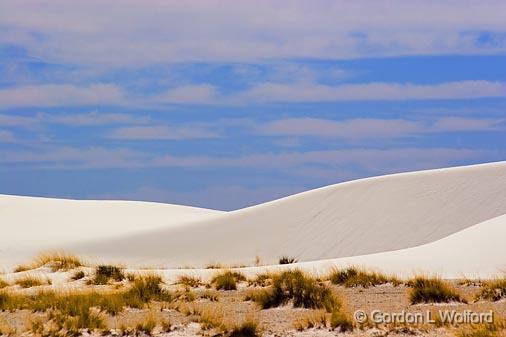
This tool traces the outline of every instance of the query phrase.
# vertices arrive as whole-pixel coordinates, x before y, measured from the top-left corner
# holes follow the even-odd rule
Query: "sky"
[[[506,160],[506,2],[453,0],[393,1],[288,1],[64,0],[4,0],[0,2],[0,193],[78,199],[118,199],[156,201],[227,210],[241,208],[314,188],[359,178],[400,172]]]

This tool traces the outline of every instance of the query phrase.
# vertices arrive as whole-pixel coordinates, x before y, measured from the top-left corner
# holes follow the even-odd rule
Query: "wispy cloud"
[[[120,105],[125,104],[126,100],[121,89],[117,86],[112,84],[96,84],[88,86],[78,86],[66,84],[57,85],[47,84],[36,85],[6,88],[0,90],[0,109],[6,109],[22,107],[47,107],[70,106],[93,105]]]
[[[161,126],[148,126],[126,127],[115,129],[105,136],[108,138],[122,140],[169,140],[192,139],[199,139],[220,138],[219,134],[213,131],[204,128],[192,127],[172,127],[163,125]]]
[[[92,0],[76,2],[71,7],[63,0],[55,0],[42,5],[36,0],[19,1],[4,1],[0,19],[7,32],[1,36],[0,42],[21,44],[35,57],[53,61],[62,61],[78,64],[100,63],[118,66],[165,62],[218,61],[235,61],[298,58],[344,58],[401,55],[424,55],[493,53],[506,50],[506,40],[500,33],[506,32],[506,24],[502,15],[506,10],[505,1],[493,0],[475,2],[437,1],[345,1],[293,1],[281,4],[270,1],[241,2],[230,0],[222,0],[210,3],[198,1],[163,1],[153,0],[145,2],[126,0],[120,3]],[[491,43],[478,43],[482,31],[497,33]],[[192,29],[181,29],[190,23]]]

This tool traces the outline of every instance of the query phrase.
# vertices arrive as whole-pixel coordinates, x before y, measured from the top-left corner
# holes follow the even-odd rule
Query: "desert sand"
[[[121,201],[77,201],[7,196],[0,197],[0,222],[9,226],[9,235],[0,239],[0,260],[6,268],[43,249],[70,251],[93,261],[111,261],[124,263],[131,267],[152,266],[163,268],[168,277],[178,274],[181,267],[203,268],[212,263],[252,266],[257,256],[264,265],[276,264],[279,257],[285,255],[299,259],[297,267],[319,271],[338,265],[361,265],[400,275],[410,275],[422,271],[446,277],[471,276],[494,276],[504,271],[505,263],[498,258],[506,252],[501,240],[506,234],[506,188],[506,162],[396,174],[357,180],[324,187],[255,206],[230,212],[222,212],[183,206]],[[248,273],[271,267],[265,267],[243,269]]]

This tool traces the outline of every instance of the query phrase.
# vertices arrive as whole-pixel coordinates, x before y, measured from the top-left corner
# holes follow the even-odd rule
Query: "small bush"
[[[292,264],[297,262],[297,259],[290,257],[286,256],[282,256],[279,260],[279,263],[280,265],[285,264]]]
[[[153,331],[156,326],[156,322],[154,319],[150,318],[144,322],[138,323],[136,326],[136,331],[142,333],[147,334],[145,335],[151,336]]]
[[[0,279],[0,289],[4,288],[9,286],[10,284],[2,279]]]
[[[332,312],[330,320],[330,324],[333,329],[338,329],[342,332],[350,331],[353,330],[353,323],[351,319],[344,313],[341,311],[335,309]]]
[[[30,276],[25,276],[25,277],[15,280],[14,284],[15,283],[23,288],[29,288],[44,285],[50,284],[50,281],[48,280],[43,281],[42,279],[36,277]]]
[[[86,276],[84,271],[76,271],[71,277],[70,279],[74,281],[82,279]]]
[[[488,282],[483,285],[480,291],[475,298],[485,300],[494,301],[498,301],[506,297],[506,278],[489,282]]]
[[[177,284],[180,284],[184,286],[194,288],[198,287],[203,284],[200,278],[192,276],[186,275],[182,275],[178,277]]]
[[[423,303],[445,303],[454,301],[459,302],[466,302],[458,293],[442,281],[436,278],[417,277],[407,283],[411,288],[409,295],[410,304]]]
[[[123,296],[127,305],[133,307],[141,307],[145,304],[151,301],[170,301],[172,298],[171,294],[162,288],[161,285],[163,282],[161,277],[156,275],[149,275],[136,278],[131,287]]]
[[[124,280],[125,278],[122,268],[116,266],[110,265],[98,265],[95,270],[94,278],[89,281],[90,284],[99,285],[103,285],[108,284],[112,280],[118,282]]]
[[[237,272],[226,271],[217,275],[211,280],[211,284],[213,284],[217,290],[237,290],[237,282],[244,281],[247,279],[242,273]]]
[[[275,307],[285,304],[292,299],[294,307],[301,307],[315,309],[319,309],[323,308],[330,312],[334,309],[339,307],[340,303],[334,295],[329,287],[311,277],[305,275],[300,271],[286,271],[274,277],[272,288],[258,291],[251,296],[253,300],[259,304],[264,309]]]
[[[46,265],[50,267],[53,272],[60,271],[67,271],[79,267],[83,265],[82,261],[77,257],[71,254],[61,253],[47,253],[43,254],[40,254],[32,263],[24,265],[20,265],[15,268],[13,272],[21,272],[38,268]]]
[[[248,286],[254,286],[265,287],[273,283],[272,282],[273,275],[268,273],[261,273],[263,274],[258,274],[254,279],[248,280]]]
[[[343,270],[335,270],[330,274],[329,278],[332,283],[338,285],[343,285],[346,287],[354,287],[361,286],[365,288],[382,284],[391,283],[395,285],[400,284],[400,281],[395,278],[391,277],[387,277],[379,273],[360,270],[354,267],[350,267]]]
[[[247,320],[240,325],[233,327],[229,335],[229,337],[255,337],[259,336],[258,329],[258,323],[254,321],[250,320]]]

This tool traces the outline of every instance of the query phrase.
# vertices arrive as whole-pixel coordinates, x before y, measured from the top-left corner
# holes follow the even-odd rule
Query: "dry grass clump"
[[[94,278],[88,281],[89,284],[98,285],[103,285],[107,284],[111,281],[119,282],[125,279],[125,276],[123,272],[123,268],[117,266],[111,265],[100,265],[95,268]]]
[[[152,318],[148,318],[148,319],[142,322],[139,322],[136,326],[135,330],[139,333],[143,333],[149,336],[151,336],[155,327],[156,327],[156,321]]]
[[[496,326],[491,324],[486,324],[484,325],[480,325],[461,330],[457,335],[459,337],[497,337],[499,336],[498,332],[499,332]]]
[[[230,332],[229,337],[255,337],[260,336],[260,335],[257,322],[253,320],[246,320],[246,321],[240,324],[233,327],[232,328]]]
[[[180,277],[179,275],[177,282],[175,283],[182,285],[186,287],[195,288],[200,286],[204,284],[203,283],[199,277],[187,275],[181,275]]]
[[[2,289],[6,287],[10,286],[10,284],[4,280],[2,279],[0,279],[0,289]]]
[[[272,284],[272,280],[274,276],[274,274],[266,273],[256,274],[255,278],[251,279],[248,280],[248,286],[252,286],[265,287]]]
[[[82,279],[86,276],[85,272],[81,270],[79,270],[72,274],[73,275],[69,278],[73,281],[76,281]]]
[[[237,282],[245,281],[246,277],[242,274],[238,272],[226,271],[213,277],[210,284],[213,284],[217,290],[237,290]]]
[[[297,270],[298,271],[286,271],[274,277],[272,286],[268,289],[258,290],[251,295],[251,299],[260,305],[264,309],[275,307],[288,303],[289,301],[293,301],[293,306],[314,309],[319,309],[323,308],[330,312],[334,309],[340,307],[340,303],[334,295],[329,287],[313,278]]]
[[[410,304],[423,303],[446,303],[455,301],[456,302],[466,302],[457,292],[444,282],[437,278],[428,278],[423,276],[419,276],[408,282],[407,284],[411,289],[409,295]]]
[[[338,329],[342,332],[350,331],[353,330],[353,322],[349,316],[343,312],[339,310],[334,309],[332,312],[330,319],[330,326],[334,329]]]
[[[285,264],[292,264],[297,262],[297,259],[293,258],[294,257],[283,256],[279,258],[279,263],[280,265]]]
[[[112,315],[116,315],[126,307],[141,308],[152,301],[168,302],[172,300],[172,295],[161,287],[162,281],[160,277],[152,275],[148,275],[135,280],[131,287],[125,290],[101,292],[94,291],[58,293],[53,291],[41,291],[34,295],[28,295],[14,294],[4,291],[0,292],[0,310],[7,310],[11,311],[25,309],[40,312],[45,312],[49,310],[57,310],[69,316],[79,316],[93,308],[97,308]]]
[[[48,253],[44,253],[39,255],[32,263],[18,266],[14,269],[14,272],[21,272],[30,270],[38,268],[44,266],[49,266],[52,272],[61,271],[66,271],[77,268],[83,266],[82,262],[77,256],[67,253],[52,252]]]
[[[487,282],[483,284],[481,290],[476,296],[477,299],[480,299],[492,301],[498,301],[502,299],[506,298],[506,278],[503,279]]]
[[[346,287],[354,287],[361,286],[365,288],[378,285],[389,283],[396,285],[402,283],[397,279],[393,277],[388,277],[382,274],[376,272],[364,271],[354,267],[350,267],[343,270],[333,270],[329,276],[331,283],[339,285],[343,285]]]
[[[23,288],[28,288],[45,285],[50,285],[51,281],[48,279],[44,280],[38,277],[30,276],[32,275],[28,275],[26,276],[18,279],[14,281],[15,284],[20,286]]]
[[[326,311],[322,310],[316,310],[318,311],[313,311],[296,320],[294,326],[297,331],[301,331],[312,328],[323,328],[327,327],[327,315]]]

